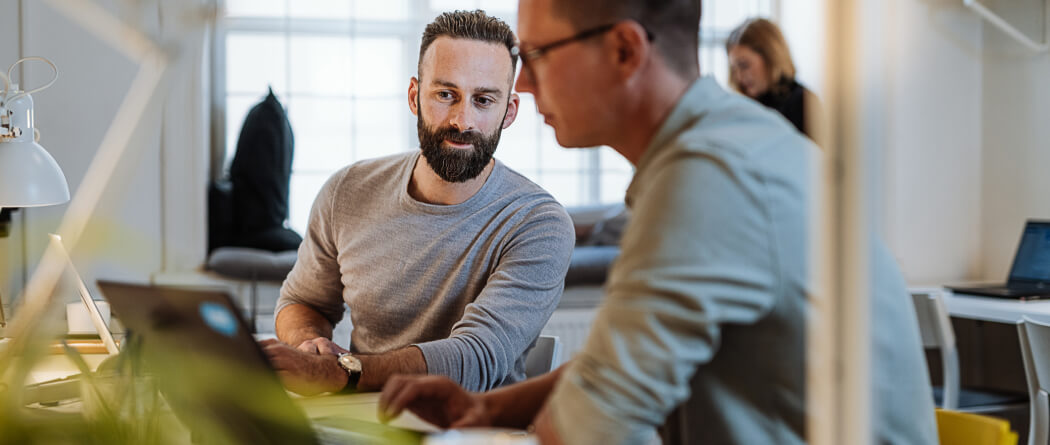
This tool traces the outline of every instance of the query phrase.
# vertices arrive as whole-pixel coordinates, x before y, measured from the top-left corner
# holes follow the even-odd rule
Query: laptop
[[[152,377],[176,416],[198,437],[204,436],[207,443],[295,444],[342,443],[420,443],[423,434],[386,425],[336,416],[310,420],[285,390],[230,296],[224,290],[134,285],[100,280],[98,286],[129,333],[127,353],[134,359],[139,360]]]
[[[59,235],[50,233],[50,242],[56,247],[56,251],[61,254],[68,266],[67,270],[72,277],[82,302],[85,306],[107,354],[114,356],[119,353],[119,347],[110,328],[83,281]],[[80,380],[81,374],[73,374],[64,377],[48,380],[27,385],[24,389],[22,397],[27,404],[34,403],[40,403],[47,406],[53,406],[59,401],[80,397],[81,384]],[[74,362],[82,372],[87,372],[88,368],[80,357],[75,357]],[[76,341],[67,338],[66,344],[75,345]]]
[[[51,243],[57,246],[57,250],[63,257],[67,263],[69,271],[75,279],[75,282],[81,301],[87,309],[94,326],[108,353],[112,355],[119,353],[119,348],[110,329],[75,266],[59,235],[55,234],[49,234]]]
[[[1024,300],[1050,297],[1050,221],[1030,220],[1026,223],[1006,284],[945,286],[955,293]]]

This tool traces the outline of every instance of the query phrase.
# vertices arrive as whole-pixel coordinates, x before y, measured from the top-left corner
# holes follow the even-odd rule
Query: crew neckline
[[[400,202],[408,208],[432,214],[451,214],[476,208],[482,203],[486,202],[485,198],[492,194],[495,187],[503,175],[503,165],[498,159],[493,158],[494,164],[490,174],[480,189],[472,196],[462,203],[447,205],[425,203],[414,198],[407,192],[414,168],[422,155],[419,151],[413,156],[408,156],[402,166],[400,185]]]

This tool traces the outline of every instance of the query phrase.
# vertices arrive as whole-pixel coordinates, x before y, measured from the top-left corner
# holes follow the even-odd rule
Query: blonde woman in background
[[[796,70],[786,41],[777,25],[766,19],[756,18],[748,20],[733,30],[726,42],[726,49],[729,60],[729,83],[732,89],[753,99],[770,108],[777,110],[801,132],[813,139],[813,126],[807,116],[817,116],[820,105],[816,96],[795,80]]]

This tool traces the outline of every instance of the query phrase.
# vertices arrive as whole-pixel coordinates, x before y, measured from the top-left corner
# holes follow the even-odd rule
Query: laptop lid
[[[1050,284],[1050,221],[1029,220],[1026,224],[1008,278],[1008,284]]]
[[[75,283],[82,302],[87,309],[90,317],[108,353],[112,355],[119,353],[119,348],[115,341],[111,331],[75,266],[59,235],[55,234],[49,234],[52,243],[56,245],[58,250],[67,262],[69,269],[68,269],[75,279]]]
[[[153,378],[177,417],[193,431],[209,443],[310,444],[318,442],[305,414],[292,402],[229,296],[223,290],[162,287],[98,281],[98,285],[114,312],[140,344],[126,352],[138,359]]]

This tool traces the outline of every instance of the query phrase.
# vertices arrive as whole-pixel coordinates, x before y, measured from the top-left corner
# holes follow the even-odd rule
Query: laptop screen
[[[57,246],[59,252],[64,258],[68,265],[68,269],[75,279],[75,283],[81,297],[82,302],[85,306],[101,339],[109,354],[115,354],[119,353],[119,348],[115,341],[110,329],[87,288],[75,266],[59,235],[55,234],[50,234],[51,242]]]
[[[201,289],[158,287],[101,281],[97,284],[109,301],[116,317],[141,341],[140,346],[127,354],[143,363],[175,415],[196,434],[208,439],[203,443],[274,444],[315,444],[317,440],[304,414],[290,399],[231,299],[224,291]]]
[[[1050,221],[1029,221],[1026,225],[1009,276],[1009,281],[1050,282]]]

